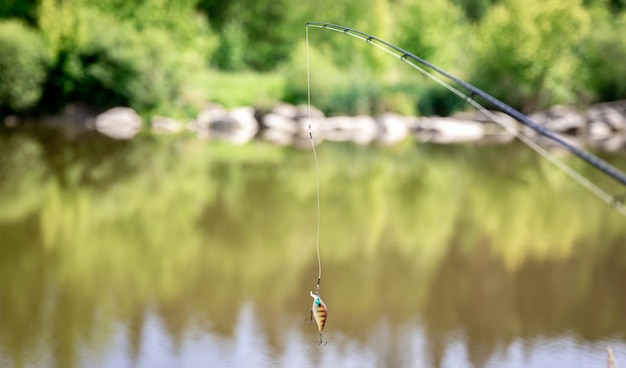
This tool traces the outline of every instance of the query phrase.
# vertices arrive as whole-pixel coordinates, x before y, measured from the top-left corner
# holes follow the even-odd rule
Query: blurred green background
[[[622,217],[531,150],[515,143],[502,146],[417,144],[411,139],[389,148],[325,142],[319,147],[321,206],[322,295],[330,310],[327,328],[328,347],[318,349],[316,328],[305,324],[317,271],[315,247],[316,206],[315,169],[311,152],[255,140],[242,147],[183,134],[175,136],[138,135],[131,141],[115,141],[91,131],[71,140],[60,130],[28,126],[18,129],[3,129],[0,135],[0,367],[196,367],[208,362],[226,366],[247,366],[256,348],[266,356],[257,366],[274,367],[290,354],[295,366],[409,366],[416,355],[425,366],[481,367],[494,366],[565,366],[568,357],[589,359],[598,366],[605,361],[604,350],[590,352],[590,345],[614,346],[619,361],[626,357],[626,320],[623,281],[626,276],[626,228]],[[626,98],[626,21],[625,0],[395,0],[312,2],[285,0],[36,0],[0,1],[0,115],[45,116],[77,103],[99,110],[125,104],[145,115],[161,114],[182,118],[193,117],[209,102],[267,108],[278,102],[306,103],[305,22],[318,21],[347,25],[389,41],[436,64],[527,113],[561,102],[583,107],[592,103]],[[368,44],[331,32],[310,28],[312,101],[326,113],[367,114],[391,111],[407,114],[449,114],[462,107],[459,98],[419,79],[415,72]],[[580,160],[566,156],[560,158],[613,195],[623,194],[623,188]],[[602,157],[624,171],[623,154]],[[521,344],[524,358],[506,355]],[[166,355],[166,360],[151,364],[148,358]],[[253,339],[246,340],[245,328],[254,329]],[[251,310],[252,322],[240,317]],[[198,342],[197,351],[184,350]],[[460,364],[446,364],[446,356]]]
[[[81,102],[99,109],[124,104],[146,114],[158,113],[173,116],[192,116],[210,100],[227,106],[244,105],[268,106],[278,101],[306,102],[304,33],[306,20],[347,25],[390,41],[473,83],[526,113],[557,103],[580,105],[626,97],[626,63],[616,61],[626,60],[626,1],[620,0],[375,0],[365,5],[359,0],[308,2],[288,0],[127,0],[5,0],[0,3],[0,114],[37,114],[57,111],[68,103]],[[455,97],[432,86],[424,86],[414,82],[414,73],[367,44],[315,28],[311,31],[312,79],[316,104],[327,113],[372,113],[392,111],[408,114],[447,114],[460,107]]]

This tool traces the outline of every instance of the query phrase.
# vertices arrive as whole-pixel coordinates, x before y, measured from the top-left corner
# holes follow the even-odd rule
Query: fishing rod
[[[346,26],[320,22],[307,22],[306,27],[320,28],[345,34],[367,42],[398,58],[402,61],[419,70],[456,94],[467,102],[480,109],[499,122],[496,116],[487,110],[475,100],[473,96],[479,96],[497,109],[538,133],[552,140],[613,179],[626,186],[626,174],[600,158],[587,151],[576,146],[544,126],[536,122],[524,114],[473,85],[460,79],[431,63],[399,47],[377,37]],[[536,143],[515,129],[500,122],[504,127],[562,169],[567,173],[600,197],[616,209],[622,209],[621,213],[626,214],[623,208],[623,202],[619,198],[608,195],[579,174],[551,155]],[[428,72],[423,66],[469,91],[470,95],[462,92]]]

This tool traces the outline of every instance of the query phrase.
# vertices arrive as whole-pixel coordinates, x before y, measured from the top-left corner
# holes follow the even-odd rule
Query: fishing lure
[[[327,343],[323,341],[322,336],[322,332],[324,328],[328,313],[328,310],[325,304],[320,297],[318,293],[314,293],[310,290],[310,296],[314,299],[312,304],[310,318],[309,323],[315,321],[318,327],[319,333],[319,340],[318,345],[324,345]]]

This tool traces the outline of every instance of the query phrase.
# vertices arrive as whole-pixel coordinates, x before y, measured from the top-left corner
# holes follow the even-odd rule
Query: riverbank
[[[377,116],[326,116],[319,108],[279,103],[265,110],[249,106],[228,109],[218,104],[207,105],[193,120],[183,121],[163,116],[155,116],[146,121],[133,109],[126,107],[116,107],[99,114],[79,106],[70,106],[62,114],[34,119],[24,119],[14,116],[7,116],[2,123],[8,129],[39,125],[63,130],[69,139],[76,139],[85,134],[97,132],[113,139],[131,139],[139,134],[171,135],[178,134],[192,134],[203,140],[221,140],[240,145],[255,139],[267,141],[280,146],[290,145],[303,148],[309,147],[309,129],[316,143],[323,141],[346,141],[361,145],[377,144],[382,145],[395,145],[408,139],[439,144],[473,143],[480,144],[503,144],[513,141],[515,129],[531,137],[550,149],[555,144],[501,112],[461,112],[449,117],[427,116],[406,116],[388,112]],[[558,134],[576,145],[606,152],[626,151],[626,100],[593,105],[585,111],[580,111],[571,106],[557,105],[546,110],[529,115],[533,120]]]

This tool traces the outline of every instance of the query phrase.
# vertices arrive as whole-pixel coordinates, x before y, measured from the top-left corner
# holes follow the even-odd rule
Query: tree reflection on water
[[[258,144],[237,147],[182,138],[142,138],[127,144],[95,138],[67,143],[61,136],[14,134],[0,138],[0,362],[12,366],[110,366],[197,365],[208,360],[224,366],[244,365],[251,357],[261,365],[458,366],[527,366],[517,352],[539,365],[546,362],[546,346],[566,341],[569,348],[555,351],[549,359],[605,359],[602,351],[587,348],[612,343],[619,362],[624,345],[626,301],[621,297],[626,271],[626,229],[624,219],[523,147],[445,147],[404,145],[389,149],[330,144],[320,146],[322,293],[330,311],[327,329],[328,346],[318,350],[315,331],[303,322],[308,316],[309,292],[316,280],[314,166],[309,152]],[[597,174],[571,158],[571,163],[598,181]]]

